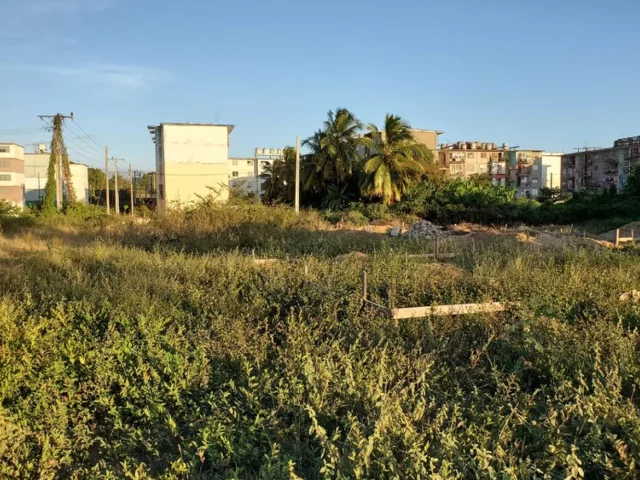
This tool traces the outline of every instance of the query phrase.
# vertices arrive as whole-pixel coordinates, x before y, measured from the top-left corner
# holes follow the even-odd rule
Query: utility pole
[[[295,188],[295,212],[299,214],[300,204],[300,138],[298,135],[296,138],[296,155]]]
[[[111,214],[110,213],[110,197],[109,174],[109,165],[108,150],[108,146],[105,146],[105,179],[106,201],[106,205],[107,215]]]
[[[115,200],[115,204],[114,206],[115,210],[115,214],[118,215],[120,214],[119,198],[118,181],[118,167],[117,162],[120,160],[117,158],[113,158],[114,164],[114,180]]]
[[[133,216],[134,214],[134,183],[132,173],[132,168],[130,163],[129,165],[129,170],[130,190],[130,215]]]
[[[64,119],[69,119],[73,120],[73,112],[69,115],[63,115],[59,113],[55,115],[37,115],[42,120],[49,119],[53,119],[53,144],[52,146],[56,156],[55,175],[55,189],[56,193],[55,198],[56,208],[59,212],[62,207],[63,192],[62,161],[62,127]],[[58,132],[56,127],[59,122]],[[74,187],[68,186],[69,190]]]

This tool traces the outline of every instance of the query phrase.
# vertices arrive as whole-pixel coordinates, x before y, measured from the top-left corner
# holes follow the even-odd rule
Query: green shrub
[[[355,210],[351,210],[347,212],[344,218],[347,223],[356,227],[360,227],[368,225],[369,220],[362,212]]]
[[[18,214],[19,214],[20,210],[16,207],[10,203],[2,199],[0,199],[0,217],[5,216],[14,216]]]

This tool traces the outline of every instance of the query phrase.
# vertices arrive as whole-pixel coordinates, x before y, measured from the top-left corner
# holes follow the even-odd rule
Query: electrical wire
[[[72,149],[81,154],[85,157],[93,160],[97,160],[99,162],[101,158],[101,154],[87,149],[78,144],[76,144],[72,141],[67,140],[66,144],[68,149]]]
[[[82,132],[97,146],[99,150],[101,150],[105,147],[99,145],[83,128],[79,125],[75,119],[73,119],[73,123],[75,123]]]
[[[73,157],[82,157],[84,161],[88,163],[90,167],[95,168],[102,168],[101,161],[97,159],[94,157],[90,157],[76,150],[71,146],[67,147],[70,152],[71,152]]]
[[[95,153],[97,155],[102,155],[103,149],[94,147],[94,146],[87,142],[86,139],[76,134],[74,130],[70,128],[69,124],[65,125],[65,127],[70,134],[74,137],[80,141],[85,145],[87,146],[87,149],[89,149]],[[90,138],[88,135],[86,137]]]

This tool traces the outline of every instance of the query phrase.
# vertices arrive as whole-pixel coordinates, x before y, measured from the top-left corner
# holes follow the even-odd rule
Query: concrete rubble
[[[411,237],[443,238],[449,236],[450,232],[437,225],[425,220],[414,223],[406,236]]]

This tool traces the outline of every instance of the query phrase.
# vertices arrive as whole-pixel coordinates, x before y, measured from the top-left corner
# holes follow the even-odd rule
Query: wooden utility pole
[[[108,150],[108,146],[105,146],[105,178],[106,200],[106,205],[107,215],[111,214],[110,213],[110,197],[109,174],[109,163]]]
[[[118,181],[118,167],[117,163],[119,159],[117,158],[113,158],[114,164],[114,184],[115,196],[115,200],[114,204],[115,214],[118,215],[120,214],[119,198]]]
[[[63,151],[62,126],[65,119],[73,119],[73,112],[69,115],[63,115],[59,113],[55,115],[37,115],[41,120],[48,119],[53,119],[53,136],[52,149],[56,155],[55,176],[55,198],[56,208],[59,212],[62,208],[63,190],[63,172],[62,157]],[[70,194],[70,198],[73,203],[73,192],[73,185],[68,185],[67,188]],[[70,178],[67,178],[67,183],[70,183]]]
[[[129,165],[129,170],[130,190],[130,215],[133,216],[134,214],[134,183],[132,173],[132,168],[130,163]]]
[[[299,214],[300,204],[300,138],[298,135],[296,138],[296,154],[295,187],[295,212]]]

